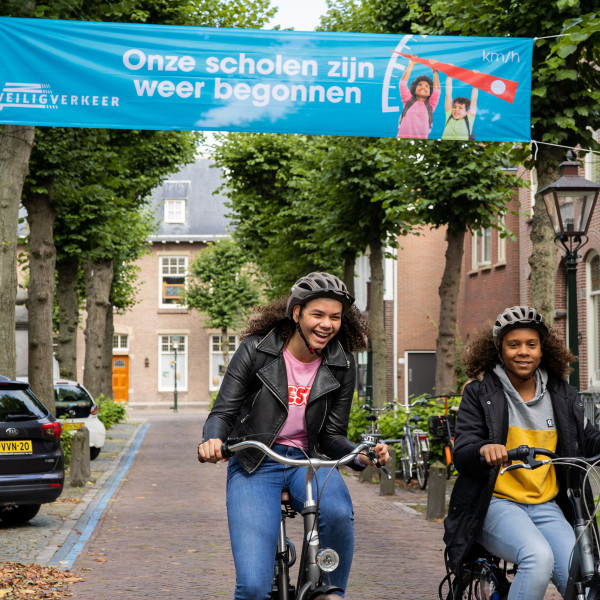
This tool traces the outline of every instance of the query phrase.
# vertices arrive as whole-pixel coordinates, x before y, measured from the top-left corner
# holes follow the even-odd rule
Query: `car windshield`
[[[89,416],[93,401],[87,392],[83,389],[75,385],[62,384],[54,386],[55,395],[56,409],[57,417],[66,416],[69,418],[84,418]]]
[[[42,418],[49,414],[45,407],[37,400],[29,390],[23,389],[18,389],[12,390],[0,388],[0,421],[28,420]]]

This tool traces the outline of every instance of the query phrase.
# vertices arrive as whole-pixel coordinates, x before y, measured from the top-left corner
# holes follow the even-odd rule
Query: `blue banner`
[[[250,30],[156,25],[86,22],[0,17],[0,123],[74,127],[238,131],[497,141],[530,141],[530,97],[533,38],[492,38]]]

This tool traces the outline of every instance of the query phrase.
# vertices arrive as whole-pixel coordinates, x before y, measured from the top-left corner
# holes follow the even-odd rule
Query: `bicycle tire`
[[[428,478],[429,465],[428,464],[428,452],[420,452],[416,462],[416,474],[417,482],[419,486],[422,490],[426,489]]]
[[[402,439],[401,444],[401,457],[402,477],[405,482],[408,483],[412,480],[412,472],[411,465],[409,448],[406,439]]]

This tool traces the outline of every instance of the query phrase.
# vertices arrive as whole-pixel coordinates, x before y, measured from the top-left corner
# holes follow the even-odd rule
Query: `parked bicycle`
[[[313,481],[319,468],[334,468],[350,463],[360,453],[366,454],[386,476],[390,477],[386,469],[378,463],[372,448],[378,443],[375,439],[366,439],[351,453],[338,460],[325,460],[312,458],[302,459],[292,459],[279,455],[261,442],[249,440],[229,439],[221,448],[221,453],[224,458],[229,458],[237,451],[246,448],[256,448],[274,460],[286,465],[300,467],[307,467],[306,486],[306,498],[302,512],[304,531],[298,578],[296,586],[291,583],[290,570],[296,559],[295,545],[286,536],[286,519],[295,517],[296,513],[290,502],[289,493],[283,491],[280,531],[277,545],[272,586],[269,598],[273,600],[315,600],[319,595],[345,591],[340,588],[324,583],[324,575],[335,570],[340,560],[334,549],[321,547],[318,517],[320,496],[324,493],[327,478],[315,500],[313,493]]]
[[[430,401],[444,401],[444,414],[430,416],[428,420],[429,428],[429,433],[432,438],[441,442],[442,446],[442,459],[446,468],[447,480],[454,474],[455,469],[453,461],[454,451],[454,436],[456,420],[456,414],[459,408],[455,406],[449,406],[449,401],[455,398],[462,398],[457,394],[449,394],[445,395],[431,396],[427,398]]]
[[[598,504],[594,508],[594,514],[590,515],[586,504],[584,491],[586,482],[589,478],[599,479],[595,469],[600,459],[600,454],[592,458],[574,457],[560,457],[545,449],[520,446],[507,452],[509,460],[517,460],[523,462],[515,463],[501,470],[500,476],[509,470],[522,469],[535,469],[548,464],[561,465],[569,467],[569,483],[567,495],[571,502],[574,518],[573,527],[576,539],[569,571],[569,578],[564,600],[600,600],[600,543],[594,522]],[[447,575],[439,585],[438,594],[440,600],[506,600],[510,587],[510,576],[515,574],[519,565],[511,565],[486,552],[481,552],[477,557],[462,564],[462,575],[460,579],[456,578],[447,565]],[[546,456],[544,460],[538,460],[535,456]]]
[[[429,439],[427,433],[418,427],[418,423],[425,419],[417,415],[410,415],[410,407],[415,406],[425,406],[428,404],[427,400],[416,400],[406,406],[406,419],[401,440],[401,454],[400,459],[403,479],[406,483],[410,482],[413,476],[416,476],[417,482],[421,489],[426,489],[429,471],[429,466],[428,462],[430,449]]]
[[[378,441],[381,441],[383,437],[379,429],[379,420],[381,415],[397,406],[397,403],[393,402],[389,402],[381,407],[376,407],[370,404],[364,404],[359,407],[367,413],[366,418],[368,422],[367,430],[364,435],[375,437]],[[396,440],[386,440],[385,443],[392,443]]]

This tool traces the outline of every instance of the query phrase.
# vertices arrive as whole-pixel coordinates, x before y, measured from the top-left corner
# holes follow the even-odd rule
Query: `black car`
[[[0,376],[0,520],[10,524],[28,521],[38,513],[41,504],[55,501],[63,491],[64,477],[64,456],[61,444],[62,427],[34,395],[29,388],[28,383],[16,381]]]

